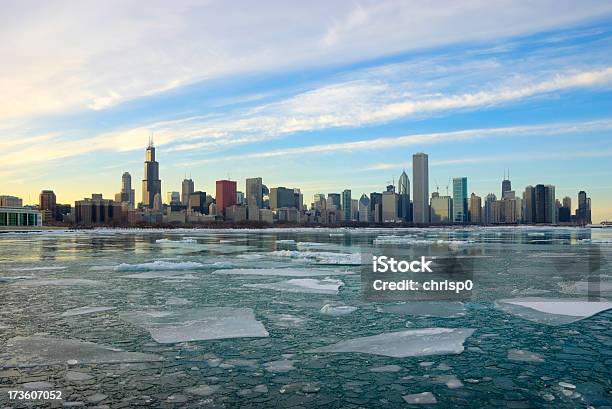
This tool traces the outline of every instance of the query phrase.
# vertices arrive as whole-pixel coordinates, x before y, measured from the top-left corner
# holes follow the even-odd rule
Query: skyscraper
[[[370,200],[366,194],[362,194],[361,198],[359,200],[358,209],[358,213],[359,221],[362,222],[369,222],[370,220]]]
[[[184,206],[189,207],[190,201],[190,196],[194,191],[194,183],[192,179],[190,177],[189,179],[185,178],[182,182],[181,200],[181,204]]]
[[[235,204],[236,204],[236,181],[224,180],[217,180],[216,183],[216,207],[219,214],[225,215],[226,208]]]
[[[534,207],[535,211],[535,215],[533,223],[555,224],[557,221],[557,212],[555,202],[555,186],[539,184],[535,186],[535,203]]]
[[[246,178],[246,203],[250,206],[255,206],[258,208],[263,208],[263,192],[262,177],[256,177],[254,178]]]
[[[270,188],[270,209],[274,210],[285,207],[288,208],[297,207],[297,202],[294,189],[283,187]]]
[[[485,225],[486,224],[493,224],[494,220],[494,216],[493,209],[494,204],[497,200],[497,199],[495,195],[496,194],[490,193],[486,196],[485,200],[484,209],[484,214],[483,216]]]
[[[345,221],[349,221],[352,219],[351,216],[351,190],[347,189],[345,189],[342,193],[342,200],[343,220]]]
[[[481,197],[476,195],[475,193],[472,193],[470,197],[469,204],[469,221],[472,223],[478,224],[482,223],[482,212]]]
[[[39,209],[41,212],[43,223],[47,224],[57,219],[56,202],[56,197],[55,193],[51,190],[42,190],[39,196]]]
[[[578,207],[576,210],[576,222],[582,225],[591,224],[591,215],[590,198],[588,198],[585,191],[580,191],[578,194]]]
[[[446,224],[451,223],[452,213],[452,200],[450,196],[440,196],[438,192],[433,192],[431,197],[430,214],[430,222],[433,224]]]
[[[466,223],[468,220],[468,204],[467,181],[467,177],[461,177],[457,178],[453,178],[453,223]]]
[[[370,222],[378,223],[382,223],[382,193],[372,192],[370,195]]]
[[[426,224],[430,221],[429,203],[428,178],[428,155],[424,153],[417,153],[413,155],[413,220],[415,223]]]
[[[338,193],[329,193],[327,197],[327,205],[329,210],[332,210],[331,206],[335,206],[334,210],[339,210],[342,208],[341,205],[341,195]]]
[[[412,221],[411,207],[410,198],[410,182],[408,176],[404,170],[400,176],[398,184],[399,204],[399,217],[403,219],[406,223]]]
[[[395,223],[399,221],[399,195],[395,193],[394,189],[387,189],[387,191],[382,193],[382,223]]]
[[[155,195],[159,193],[161,198],[161,181],[159,178],[159,164],[155,159],[155,149],[153,140],[151,137],[146,151],[146,160],[144,164],[144,178],[142,182],[142,203],[144,207],[153,208]]]
[[[527,186],[523,194],[523,222],[529,224],[536,223],[536,192],[534,186]]]
[[[507,177],[505,176],[501,186],[501,197],[503,200],[506,196],[506,193],[511,191],[512,190],[511,186],[511,182],[509,179],[509,171]]]

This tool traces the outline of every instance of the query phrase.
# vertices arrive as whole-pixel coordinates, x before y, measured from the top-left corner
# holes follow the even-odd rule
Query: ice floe
[[[116,309],[113,307],[106,307],[102,306],[98,307],[86,306],[84,307],[80,307],[68,310],[62,313],[61,316],[66,317],[90,314],[107,311]]]
[[[178,305],[176,306],[188,305],[192,303],[192,302],[186,299],[172,296],[173,297],[168,298],[165,303],[167,305],[173,306]]]
[[[157,343],[174,343],[190,341],[248,337],[265,337],[269,336],[264,326],[256,320],[252,309],[248,308],[218,307],[205,307],[203,308],[174,310],[170,311],[158,311],[152,310],[123,313],[119,315],[128,322],[146,329]]]
[[[185,271],[150,271],[146,272],[138,273],[122,276],[122,278],[141,279],[155,279],[178,280],[195,280],[199,278],[191,274],[186,274]]]
[[[379,236],[373,240],[373,245],[384,245],[388,244],[401,245],[424,246],[432,246],[436,245],[441,246],[458,247],[467,245],[474,242],[473,241],[457,240],[445,240],[441,239],[435,240],[419,239],[412,236],[403,236],[390,235],[386,236]]]
[[[266,276],[304,277],[320,276],[341,275],[351,275],[356,274],[350,271],[321,269],[299,268],[242,268],[240,269],[231,269],[217,270],[212,273],[216,274],[239,275]]]
[[[156,261],[138,264],[131,264],[123,263],[115,267],[116,271],[128,272],[135,271],[153,271],[176,270],[188,270],[201,268],[206,266],[204,264],[197,262],[176,262],[176,263],[160,260],[156,260]]]
[[[410,302],[379,306],[379,311],[387,313],[416,316],[444,318],[456,318],[466,316],[466,309],[463,303],[450,301],[416,301],[414,302]]]
[[[410,394],[402,396],[405,402],[409,404],[436,404],[437,401],[434,395],[430,392],[421,392],[423,393]]]
[[[272,361],[264,364],[265,369],[270,372],[281,373],[288,372],[295,369],[293,365],[294,361],[290,360],[278,360],[276,361]]]
[[[192,387],[185,389],[185,392],[193,395],[202,396],[209,396],[213,394],[218,390],[220,389],[220,385],[200,385],[198,386]]]
[[[561,287],[561,293],[572,294],[576,294],[583,295],[594,294],[598,296],[603,295],[603,296],[612,295],[612,281],[599,280],[591,282],[586,281],[566,282],[561,282],[557,284]]]
[[[333,252],[286,250],[276,250],[267,254],[273,257],[284,257],[315,262],[319,264],[350,265],[361,265],[361,255],[358,253],[337,253]]]
[[[268,314],[266,317],[272,321],[273,321],[275,325],[281,327],[286,328],[297,327],[303,325],[307,320],[304,318],[296,316],[289,314]]]
[[[345,284],[340,280],[328,278],[322,279],[318,279],[302,278],[270,283],[252,284],[244,284],[245,287],[269,289],[278,291],[306,293],[329,294],[338,294],[340,288]]]
[[[320,309],[320,313],[324,315],[335,316],[340,316],[347,315],[357,310],[357,307],[345,305],[340,305],[326,304]]]
[[[373,336],[356,338],[308,351],[312,353],[319,353],[330,352],[335,353],[350,352],[363,353],[401,358],[406,357],[451,354],[458,354],[464,351],[463,342],[476,330],[468,328],[423,328],[396,332],[384,333]]]
[[[167,243],[174,244],[187,243],[191,244],[196,243],[198,241],[192,238],[184,238],[180,240],[162,239],[160,239],[156,240],[156,243],[161,244]]]
[[[97,286],[105,284],[100,281],[91,280],[87,279],[33,279],[31,280],[21,280],[13,283],[10,285],[19,286],[29,286],[33,287],[48,286]]]
[[[451,389],[455,389],[460,388],[464,386],[462,382],[454,375],[437,375],[429,378],[432,383],[439,384],[444,384],[447,388]]]
[[[6,354],[0,354],[0,367],[29,367],[55,365],[64,365],[69,361],[73,360],[78,363],[89,364],[141,362],[159,361],[164,358],[152,354],[136,352],[127,352],[120,349],[112,348],[89,342],[72,339],[65,339],[48,336],[32,336],[28,337],[16,337],[9,339],[3,347]]]
[[[507,356],[509,360],[523,362],[544,362],[543,356],[537,353],[526,350],[520,349],[511,349],[507,351]]]
[[[496,301],[496,306],[506,312],[524,319],[540,323],[554,326],[567,324],[587,318],[612,308],[612,302],[606,301],[590,301],[567,298],[548,298],[527,297],[523,298],[501,299]]]
[[[23,267],[18,267],[10,268],[9,271],[17,271],[15,272],[22,271],[57,271],[66,269],[66,267],[64,266],[25,266]]]
[[[374,367],[370,368],[370,372],[378,373],[391,372],[398,372],[402,369],[400,366],[396,365],[386,365],[382,366]]]

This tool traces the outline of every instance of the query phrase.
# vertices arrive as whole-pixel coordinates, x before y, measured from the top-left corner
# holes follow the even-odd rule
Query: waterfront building
[[[467,181],[467,177],[461,177],[457,178],[453,178],[453,223],[466,223],[468,220],[468,204]]]
[[[416,153],[413,157],[413,219],[414,223],[422,224],[426,224],[430,222],[429,197],[428,160],[428,155],[424,153]]]
[[[562,201],[562,207],[565,207],[569,209],[572,209],[572,204],[571,197],[567,196],[565,196]]]
[[[327,197],[327,205],[329,210],[338,210],[338,211],[342,209],[341,202],[341,195],[338,193],[329,193]],[[331,206],[336,206],[334,207]]]
[[[27,208],[20,206],[4,206],[0,206],[0,228],[4,227],[37,226],[42,226],[43,222],[42,215],[38,210]]]
[[[532,186],[527,186],[523,194],[523,222],[528,224],[532,224],[536,222],[536,199],[535,188]]]
[[[236,204],[241,205],[242,205],[246,204],[245,200],[245,196],[243,192],[239,191],[237,191],[236,194]]]
[[[274,213],[272,210],[263,208],[265,209],[259,209],[259,221],[271,224],[274,222]]]
[[[82,225],[95,225],[93,224],[107,225],[117,223],[121,223],[122,219],[122,210],[121,205],[109,199],[104,199],[102,194],[92,194],[92,198],[87,198],[75,202],[74,213],[74,223]]]
[[[351,195],[351,190],[347,189],[345,189],[342,193],[342,210],[343,220],[346,221],[350,221],[352,218],[351,211],[352,207],[351,200],[352,202]]]
[[[399,216],[399,196],[395,193],[394,189],[389,189],[382,194],[382,223],[396,223],[400,221]]]
[[[57,208],[56,197],[55,193],[51,190],[42,190],[39,196],[39,210],[42,216],[44,224],[49,224],[57,219]]]
[[[270,208],[273,210],[283,207],[297,207],[296,199],[295,190],[284,187],[277,187],[275,188],[271,188],[269,197],[270,203]]]
[[[175,207],[181,205],[181,193],[174,191],[170,192],[167,192],[167,203],[171,206]]]
[[[188,209],[193,212],[197,212],[203,214],[209,214],[209,205],[207,202],[207,197],[206,192],[200,191],[193,191],[189,196],[189,200]]]
[[[181,195],[181,204],[187,208],[190,204],[190,195],[195,191],[194,186],[194,182],[190,177],[189,179],[185,178],[182,182]]]
[[[451,223],[452,217],[452,198],[449,196],[440,196],[438,192],[432,193],[430,209],[430,222],[433,224],[447,224]]]
[[[159,193],[161,197],[161,181],[159,177],[159,164],[156,160],[156,152],[152,138],[150,138],[148,146],[146,150],[146,160],[144,164],[144,178],[142,182],[142,205],[147,208],[153,208],[154,204],[155,195]]]
[[[255,206],[258,208],[263,208],[263,185],[261,177],[256,177],[254,178],[246,178],[246,198],[248,206]],[[259,218],[259,216],[256,217]]]
[[[359,200],[358,207],[358,220],[361,222],[369,222],[370,220],[370,200],[366,194],[362,194],[362,195]]]
[[[320,193],[318,194],[314,194],[313,199],[313,206],[314,210],[319,211],[324,210],[327,208],[325,194]]]
[[[225,216],[225,209],[230,206],[236,204],[236,181],[224,180],[217,180],[216,183],[216,205],[218,214]]]
[[[408,222],[412,222],[412,209],[410,199],[410,181],[407,174],[406,174],[405,169],[400,176],[398,184],[399,206],[399,216],[403,221]]]
[[[581,225],[591,224],[591,205],[590,198],[588,198],[585,191],[580,191],[578,194],[578,207],[576,210],[576,222]]]
[[[235,204],[226,208],[226,212],[225,219],[229,221],[239,222],[247,220],[247,206]]]
[[[115,194],[115,202],[126,205],[128,209],[133,209],[135,206],[135,192],[131,185],[131,174],[125,171],[122,175],[121,188],[119,193]]]
[[[23,200],[20,198],[15,196],[5,195],[0,195],[0,207],[22,207],[23,205]]]
[[[372,192],[370,195],[370,217],[369,221],[376,223],[382,223],[382,193]]]
[[[482,224],[482,210],[481,197],[476,195],[475,193],[472,193],[469,200],[469,222],[476,224]]]
[[[486,196],[483,211],[483,220],[485,224],[493,224],[494,219],[493,216],[493,204],[497,199],[495,194],[491,193],[490,193]]]
[[[504,174],[504,180],[502,181],[501,188],[501,197],[502,199],[506,197],[507,192],[509,192],[512,190],[511,186],[511,182],[509,179],[509,172],[507,178]]]

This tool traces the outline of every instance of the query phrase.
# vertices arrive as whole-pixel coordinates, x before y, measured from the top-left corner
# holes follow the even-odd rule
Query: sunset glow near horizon
[[[164,200],[168,191],[179,191],[185,174],[195,180],[195,188],[214,195],[215,180],[232,178],[243,192],[245,178],[261,176],[266,186],[300,188],[308,205],[314,193],[328,193],[351,189],[354,197],[382,190],[406,169],[410,178],[412,153],[421,151],[430,154],[429,190],[445,193],[452,177],[467,176],[469,190],[483,197],[491,192],[499,196],[504,173],[509,172],[513,190],[520,196],[527,185],[554,184],[558,200],[570,195],[575,209],[578,191],[585,190],[592,200],[593,222],[612,219],[612,2],[539,1],[534,4],[476,1],[467,3],[403,1],[290,3],[286,2],[249,3],[199,2],[71,2],[31,4],[11,1],[3,3],[0,34],[4,57],[0,69],[0,194],[22,196],[25,204],[37,203],[41,189],[54,189],[59,203],[71,203],[98,192],[109,198],[119,191],[122,172],[129,171],[138,202],[148,136],[155,138]]]

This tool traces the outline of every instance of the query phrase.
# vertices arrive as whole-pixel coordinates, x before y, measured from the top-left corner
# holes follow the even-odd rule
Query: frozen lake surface
[[[460,229],[279,229],[257,230],[101,230],[0,234],[0,407],[16,405],[8,401],[8,390],[62,389],[64,405],[124,407],[275,407],[390,408],[420,405],[443,408],[485,406],[524,407],[612,407],[612,230],[604,229],[550,228],[468,228]],[[421,255],[432,251],[473,260],[475,289],[468,300],[372,303],[361,298],[361,253],[390,246]]]

